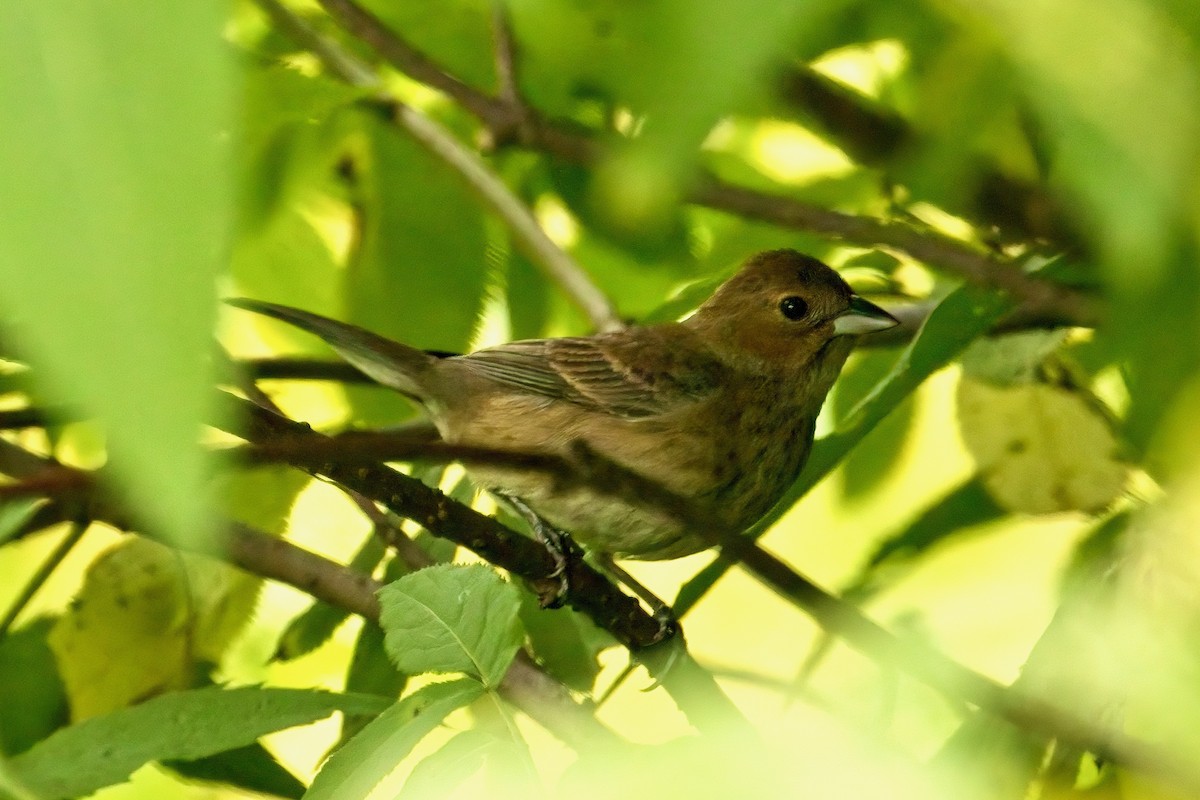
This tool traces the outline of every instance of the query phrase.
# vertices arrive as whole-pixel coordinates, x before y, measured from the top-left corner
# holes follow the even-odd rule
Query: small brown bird
[[[634,327],[594,336],[518,341],[460,356],[438,356],[385,339],[360,328],[284,306],[242,299],[231,304],[282,320],[319,336],[353,366],[424,405],[445,442],[534,453],[565,455],[577,440],[602,456],[716,510],[725,524],[743,530],[765,514],[798,475],[810,451],[818,411],[852,348],[853,335],[890,328],[898,322],[883,309],[857,296],[836,272],[816,259],[790,250],[775,250],[754,255],[690,317],[678,323]],[[471,469],[476,481],[516,502],[602,556],[668,560],[705,549],[709,543],[663,512],[579,487],[561,488],[545,475],[493,468]]]

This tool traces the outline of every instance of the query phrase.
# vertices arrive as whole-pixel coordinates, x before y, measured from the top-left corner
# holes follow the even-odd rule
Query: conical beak
[[[851,335],[864,334],[884,330],[898,325],[899,321],[882,308],[868,301],[857,295],[852,295],[849,308],[834,320],[834,335]]]

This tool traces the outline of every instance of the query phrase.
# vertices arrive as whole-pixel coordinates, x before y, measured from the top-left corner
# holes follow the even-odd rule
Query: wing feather
[[[507,387],[631,419],[658,415],[678,404],[698,400],[718,385],[723,369],[715,357],[691,341],[683,342],[686,331],[667,332],[660,328],[638,328],[595,337],[528,340],[509,343],[455,358],[474,373]]]

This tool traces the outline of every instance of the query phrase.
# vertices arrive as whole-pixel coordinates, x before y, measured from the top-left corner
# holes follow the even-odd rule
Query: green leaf
[[[986,332],[1014,306],[1013,301],[1002,295],[970,285],[963,285],[945,297],[935,308],[910,344],[901,352],[891,370],[848,414],[838,430],[815,443],[809,460],[799,478],[765,518],[754,525],[749,533],[755,539],[771,527],[783,514],[841,462],[856,444],[927,378],[961,354],[971,342]],[[674,605],[677,614],[693,605],[730,567],[719,559],[702,570],[682,587]]]
[[[333,754],[312,782],[303,800],[328,800],[366,797],[427,734],[439,725],[451,712],[472,702],[486,690],[476,679],[464,678],[458,680],[428,685],[385,710],[356,736]]]
[[[338,710],[350,713],[373,713],[387,707],[387,700],[377,697],[291,689],[247,687],[232,689],[207,688],[170,694],[65,728],[9,762],[14,775],[47,800],[81,796],[127,779],[133,771],[150,761],[168,759],[196,759],[249,744],[267,733],[317,721]]]
[[[273,60],[261,63],[247,59],[243,74],[242,98],[237,154],[241,163],[240,206],[242,229],[253,231],[268,223],[275,214],[287,210],[315,184],[331,181],[333,166],[340,150],[336,112],[363,91],[322,73],[311,75]]]
[[[855,449],[843,462],[841,475],[843,496],[848,500],[861,498],[883,482],[898,464],[896,454],[901,452],[910,432],[914,414],[911,397],[901,402],[867,437],[866,445]],[[844,422],[849,412],[889,371],[895,359],[894,353],[883,349],[872,349],[854,353],[839,377],[836,390],[828,402],[836,426]]]
[[[311,479],[306,473],[286,466],[268,465],[223,473],[217,477],[215,493],[223,511],[230,518],[264,531],[281,531],[299,493],[310,483]]]
[[[300,798],[306,789],[305,785],[281,764],[261,743],[255,743],[191,761],[170,760],[162,762],[162,766],[188,779],[199,781],[229,785],[251,792],[286,798]]]
[[[976,475],[951,490],[936,503],[925,510],[902,531],[884,540],[869,558],[867,564],[869,571],[894,562],[911,559],[925,552],[934,545],[967,528],[981,524],[1003,515],[1004,511],[993,502]]]
[[[55,620],[47,617],[33,621],[0,640],[0,754],[14,755],[26,750],[68,722],[67,697],[46,639]]]
[[[380,590],[381,616],[388,652],[398,669],[408,674],[431,672],[465,672],[492,688],[499,683],[525,637],[518,618],[520,602],[519,590],[487,566],[446,564],[433,566],[405,576]]]
[[[679,182],[693,166],[702,142],[718,119],[731,113],[760,90],[761,81],[772,72],[775,64],[788,57],[789,46],[801,31],[819,23],[846,0],[818,0],[802,4],[765,0],[732,4],[715,0],[663,0],[639,6],[631,26],[628,62],[632,80],[622,87],[628,106],[646,115],[644,130],[600,172],[594,204],[610,211],[616,223],[631,228],[659,225],[670,219],[677,202]]]
[[[450,796],[453,790],[480,770],[496,746],[493,734],[474,728],[460,732],[438,749],[417,764],[397,795],[396,800],[434,799]]]
[[[235,243],[230,263],[230,272],[235,281],[237,294],[295,306],[317,313],[335,316],[343,312],[337,290],[342,273],[328,244],[299,209],[291,207],[286,212],[278,214],[269,226],[243,234]],[[240,315],[242,323],[252,325],[264,340],[276,346],[286,345],[290,350],[326,354],[330,350],[314,337],[295,332],[288,326],[268,324],[256,315]]]
[[[227,141],[234,103],[234,74],[222,33],[225,9],[216,3],[169,5],[78,4],[69,0],[17,0],[0,6],[0,107],[21,110],[7,115],[0,159],[0,245],[6,323],[15,322],[22,356],[37,368],[34,375],[47,397],[94,412],[107,429],[110,462],[140,519],[179,540],[197,541],[206,534],[212,510],[203,485],[204,454],[196,439],[207,414],[214,282],[223,264],[232,195]],[[186,91],[166,76],[186,76]]]

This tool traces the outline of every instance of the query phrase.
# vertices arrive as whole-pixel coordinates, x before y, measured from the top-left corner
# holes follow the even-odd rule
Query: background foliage
[[[695,1],[470,0],[133,5],[16,0],[0,9],[2,335],[0,495],[0,797],[278,796],[344,797],[737,795],[1175,798],[1200,792],[1198,629],[1200,238],[1200,7],[1187,0]],[[899,636],[883,640],[818,595],[787,599],[710,554],[630,568],[685,614],[688,651],[641,667],[611,635],[574,610],[542,611],[523,583],[295,468],[232,466],[210,450],[235,441],[211,399],[214,381],[246,388],[281,363],[250,358],[330,355],[312,337],[215,307],[217,295],[244,295],[300,306],[430,349],[460,351],[512,338],[578,334],[626,321],[662,321],[687,313],[749,253],[783,245],[820,256],[906,323],[853,356],[825,410],[812,460],[785,502],[755,529],[765,547]],[[403,398],[352,382],[262,379],[257,384],[290,416],[324,430],[395,425],[416,416]],[[419,462],[403,469],[490,513],[459,468]]]

